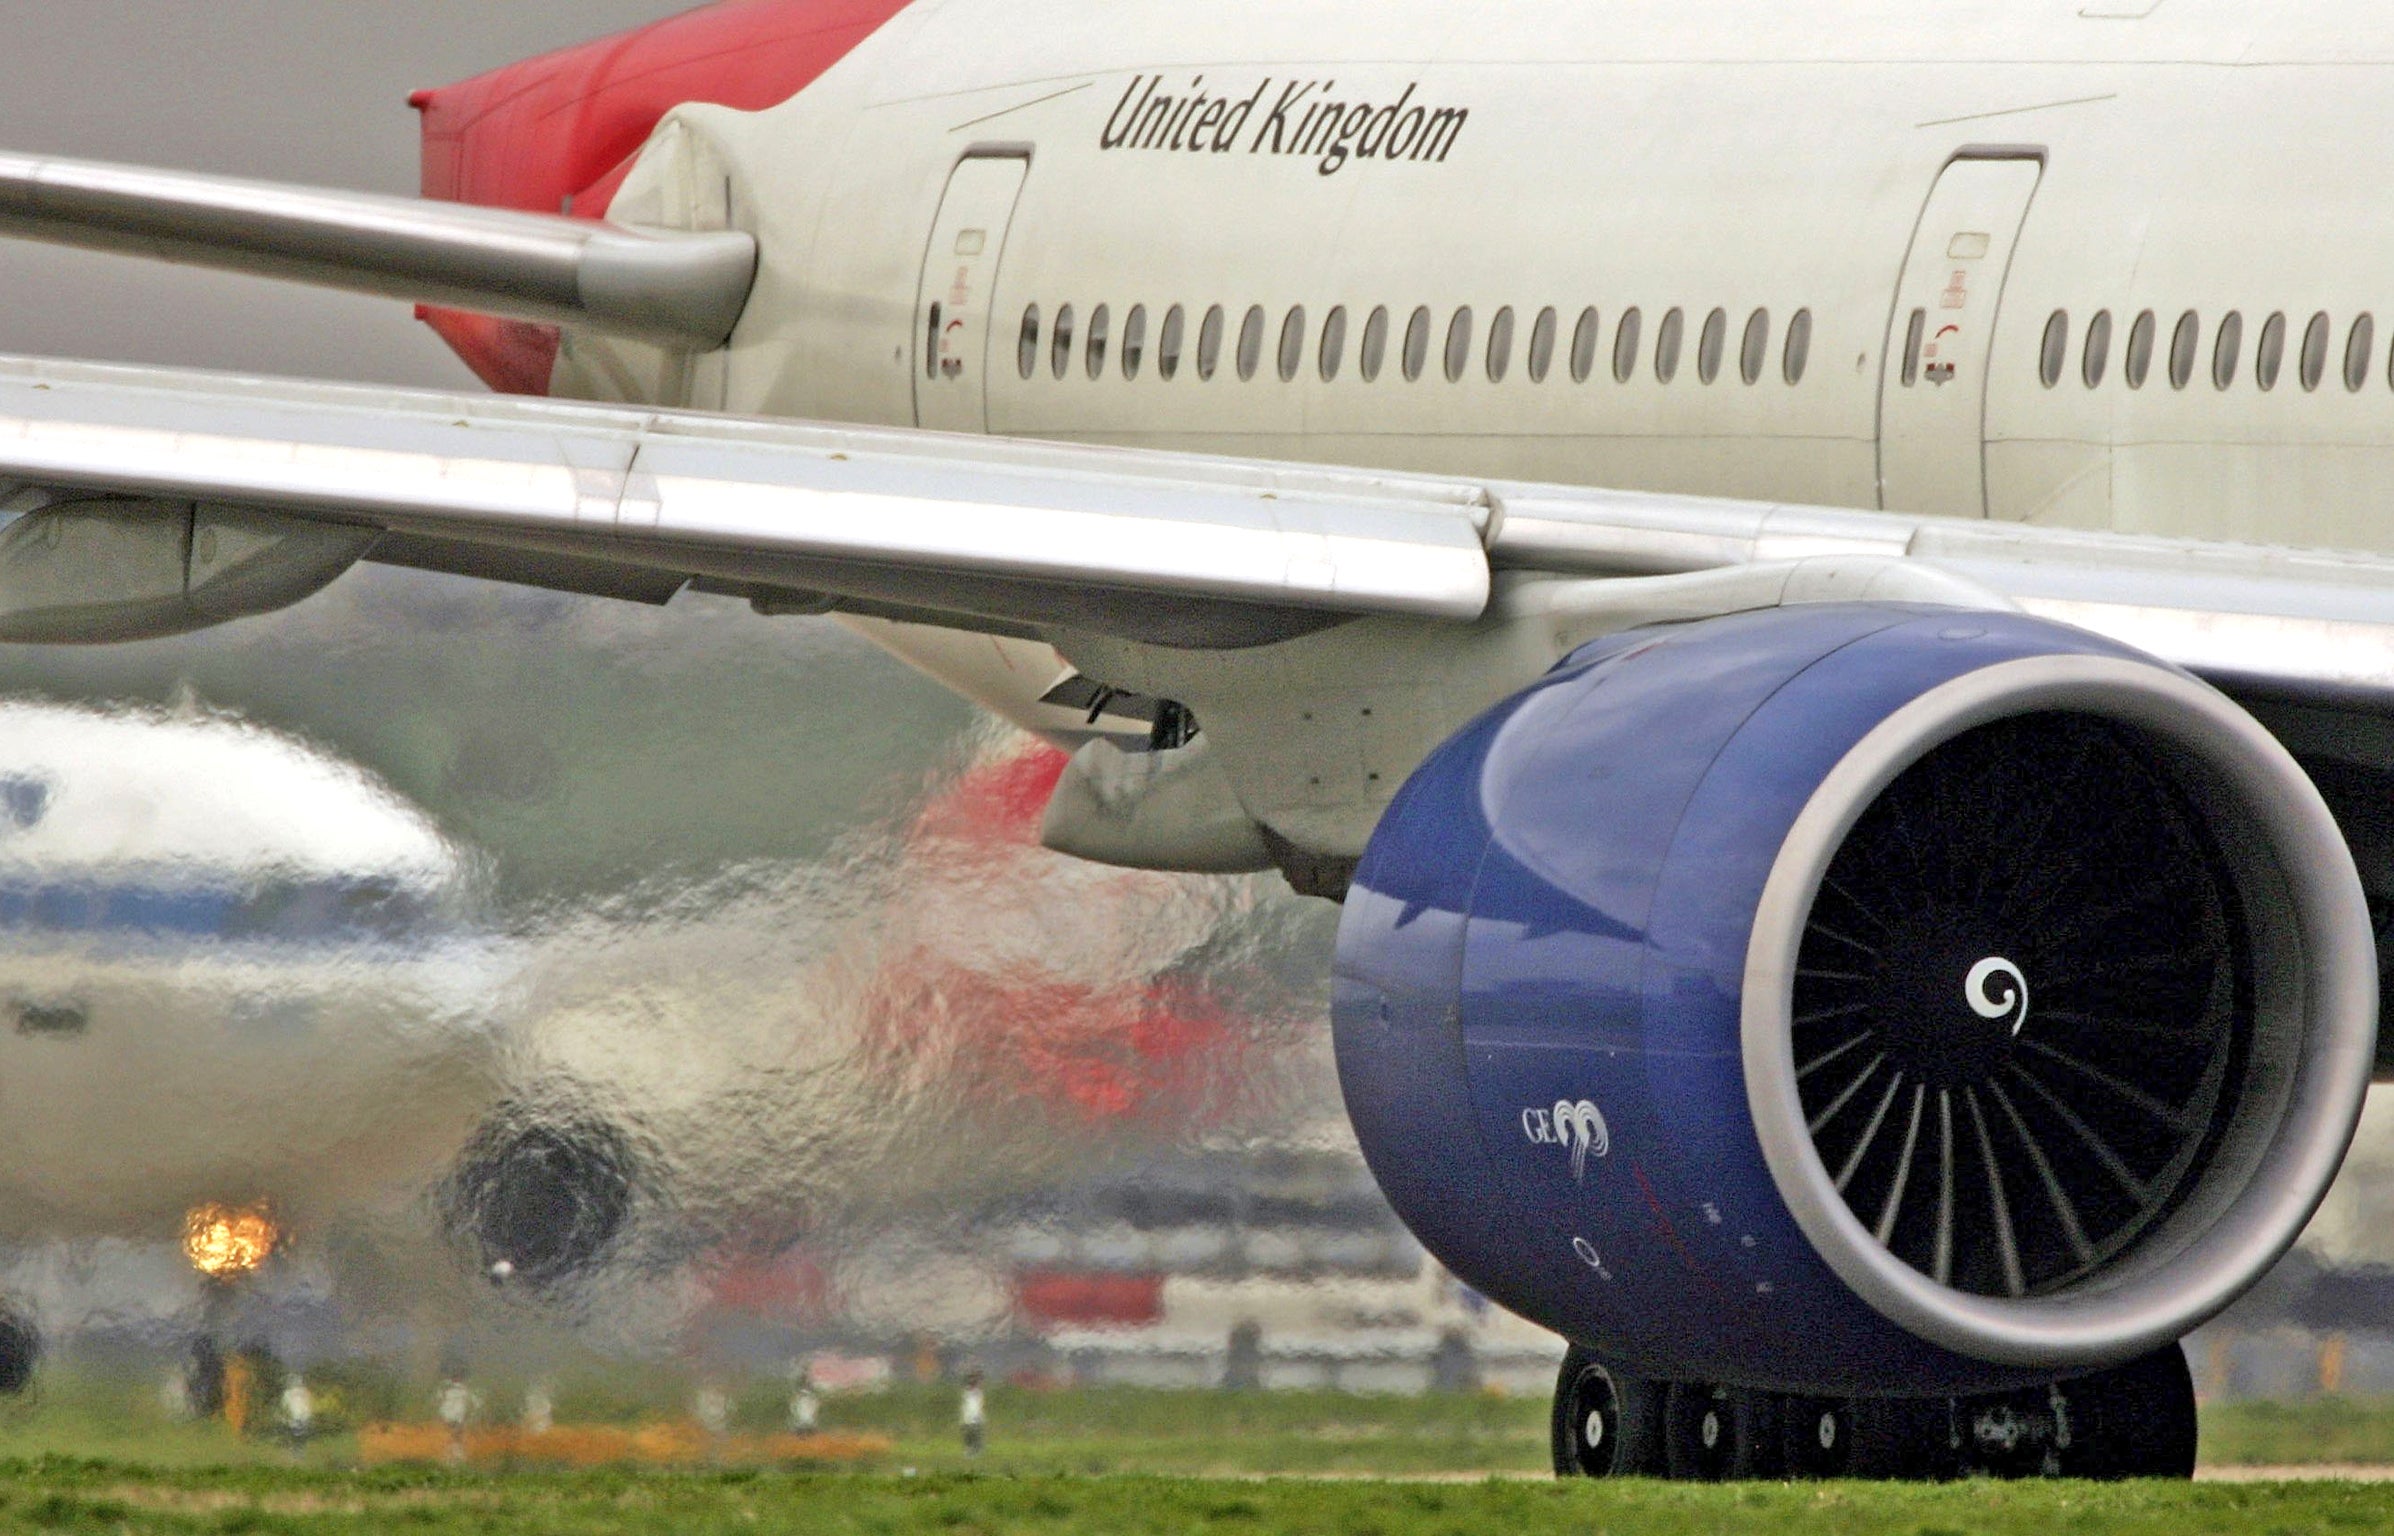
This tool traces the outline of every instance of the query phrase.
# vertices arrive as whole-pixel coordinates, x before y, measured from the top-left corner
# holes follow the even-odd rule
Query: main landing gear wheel
[[[1662,1476],[1666,1471],[1662,1434],[1664,1387],[1610,1368],[1590,1352],[1575,1345],[1566,1354],[1559,1373],[1550,1422],[1550,1440],[1557,1477]]]
[[[2198,1434],[2194,1390],[2182,1347],[2173,1344],[2129,1364],[2028,1391],[1963,1400],[1955,1405],[1963,1472],[2016,1477],[2056,1476],[2100,1480],[2144,1478],[2188,1479],[2194,1472]]]
[[[1769,1479],[1783,1475],[1782,1427],[1784,1400],[1777,1394],[1710,1385],[1677,1383],[1667,1390],[1664,1413],[1664,1441],[1667,1469],[1673,1480],[1711,1481]]]
[[[1815,1398],[1703,1384],[1662,1384],[1626,1375],[1576,1346],[1565,1356],[1550,1423],[1558,1476],[1659,1475],[1682,1481],[1729,1481],[1788,1477],[1934,1480],[1958,1477],[2123,1479],[2192,1477],[2196,1457],[2197,1421],[2192,1380],[2182,1348],[2174,1344],[2121,1367],[2016,1391],[1961,1399]]]

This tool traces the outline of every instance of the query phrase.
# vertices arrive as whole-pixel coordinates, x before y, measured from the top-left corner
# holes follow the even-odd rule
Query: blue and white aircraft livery
[[[1375,1176],[1424,1245],[1477,1290],[1572,1339],[1553,1418],[1558,1471],[2186,1474],[2196,1431],[2181,1338],[2243,1294],[2294,1241],[2337,1173],[2378,1060],[2379,925],[2394,895],[2394,226],[2384,211],[2394,16],[2356,0],[1739,4],[1303,5],[749,0],[422,94],[424,201],[26,156],[0,156],[0,231],[412,298],[502,400],[14,359],[0,364],[0,638],[67,644],[171,633],[298,603],[362,559],[658,602],[692,586],[779,613],[833,613],[995,713],[1076,753],[1044,811],[1047,847],[1138,870],[1265,871],[1343,905],[1332,1012],[1346,1103]]]

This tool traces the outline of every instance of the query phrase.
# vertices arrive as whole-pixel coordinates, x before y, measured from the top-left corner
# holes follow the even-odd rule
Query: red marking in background
[[[1035,740],[1019,751],[973,767],[923,808],[912,829],[911,838],[1035,845],[1046,808],[1069,761],[1067,753]]]
[[[904,7],[906,0],[729,0],[625,33],[514,64],[460,83],[414,93],[408,101],[422,116],[422,191],[428,197],[531,211],[601,218],[637,151],[671,108],[694,101],[754,112],[782,103],[804,89]],[[423,317],[485,382],[501,392],[546,394],[559,342],[555,327],[420,307]]]
[[[1163,1279],[1162,1275],[1031,1271],[1016,1276],[1016,1306],[1019,1316],[1035,1326],[1125,1327],[1154,1325],[1163,1318]]]

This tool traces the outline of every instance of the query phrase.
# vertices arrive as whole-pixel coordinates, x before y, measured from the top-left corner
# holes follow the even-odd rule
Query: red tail
[[[626,33],[514,64],[451,86],[417,92],[409,101],[422,115],[422,189],[425,196],[500,207],[601,218],[639,148],[669,109],[693,101],[757,111],[793,98],[901,9],[907,0],[727,0]],[[425,308],[419,312],[486,384],[505,393],[546,394],[559,340],[553,327]]]

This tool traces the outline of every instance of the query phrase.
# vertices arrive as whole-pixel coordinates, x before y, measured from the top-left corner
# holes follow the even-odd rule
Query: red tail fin
[[[422,117],[424,195],[497,207],[602,218],[634,155],[669,109],[693,101],[757,111],[792,98],[905,6],[906,0],[728,0],[627,33],[514,64],[451,86],[418,92],[409,99]],[[554,328],[444,310],[418,311],[486,384],[505,393],[546,394],[559,340]]]

